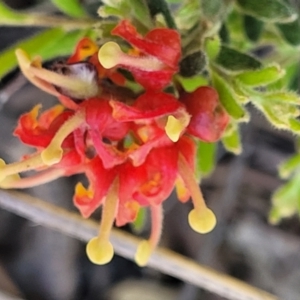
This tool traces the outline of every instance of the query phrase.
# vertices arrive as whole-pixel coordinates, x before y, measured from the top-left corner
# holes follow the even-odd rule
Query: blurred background
[[[277,226],[269,225],[267,221],[272,193],[283,182],[278,178],[277,165],[295,152],[293,138],[291,134],[273,129],[259,112],[249,106],[252,117],[251,122],[242,127],[244,152],[239,156],[230,155],[220,146],[217,153],[218,165],[210,177],[202,181],[201,186],[208,204],[217,214],[218,224],[213,232],[204,236],[193,233],[187,222],[187,215],[191,208],[189,203],[183,205],[177,201],[175,196],[165,202],[165,217],[163,234],[161,245],[194,259],[204,265],[242,280],[250,284],[270,292],[285,300],[300,300],[300,223],[297,217],[285,220]],[[117,256],[107,266],[96,266],[89,262],[85,253],[85,244],[65,235],[37,225],[0,208],[0,299],[59,300],[116,300],[135,299],[194,300],[198,299],[213,300],[221,300],[222,298],[149,268],[140,268],[133,262]],[[0,83],[0,157],[9,162],[17,160],[29,150],[11,135],[21,113],[29,110],[40,101],[45,109],[56,103],[55,99],[31,86],[17,70],[5,77]],[[72,177],[58,180],[49,184],[28,190],[28,193],[73,211],[72,198],[74,186],[78,179]],[[0,27],[0,51],[19,40],[34,33],[39,29]],[[7,4],[16,9],[27,8],[36,3],[34,0],[6,0]],[[150,228],[146,227],[140,235],[147,236]],[[99,213],[94,216],[97,220]]]

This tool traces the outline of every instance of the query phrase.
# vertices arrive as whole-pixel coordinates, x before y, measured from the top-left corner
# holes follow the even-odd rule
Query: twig
[[[9,295],[7,293],[0,291],[0,299],[3,300],[22,300],[21,298]]]
[[[27,79],[20,73],[10,82],[4,87],[0,89],[0,110],[1,110],[3,106],[10,98],[13,94],[19,90],[27,83]]]
[[[0,20],[0,26],[26,26],[30,27],[34,26],[39,27],[61,27],[67,30],[84,29],[89,29],[99,21],[99,20],[91,18],[81,19],[73,19],[61,16],[57,16],[40,14],[32,14],[21,20]]]
[[[192,260],[166,249],[158,248],[153,254],[149,261],[148,266],[175,277],[208,290],[221,296],[231,300],[277,300],[275,296],[251,286],[243,282],[200,265]],[[0,191],[0,206],[5,209],[18,215],[26,218],[39,224],[67,234],[81,240],[86,241],[96,235],[98,226],[97,222],[82,219],[79,215],[45,202],[39,199],[17,192]],[[111,242],[113,243],[116,253],[124,257],[133,260],[137,246],[140,240],[133,236],[120,230],[115,229],[111,235]]]

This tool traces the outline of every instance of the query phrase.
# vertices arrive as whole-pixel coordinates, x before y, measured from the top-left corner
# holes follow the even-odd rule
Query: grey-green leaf
[[[291,7],[287,2],[280,0],[236,0],[242,10],[247,14],[251,15],[263,21],[269,22],[280,23],[285,23],[294,21],[297,17],[296,10]]]
[[[223,1],[217,0],[202,0],[201,3],[202,11],[205,16],[211,19],[214,19],[219,18],[220,20],[220,15],[224,10],[224,5]]]

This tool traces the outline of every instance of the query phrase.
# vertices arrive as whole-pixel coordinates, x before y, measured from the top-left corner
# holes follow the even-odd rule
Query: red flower
[[[161,61],[166,65],[175,70],[177,70],[181,52],[180,37],[177,31],[166,28],[156,28],[150,31],[143,37],[137,32],[135,27],[127,20],[123,20],[110,32],[114,35],[118,35],[127,41],[142,53],[156,58]]]
[[[100,62],[104,67],[109,69],[115,66],[119,66],[128,70],[131,71],[136,81],[147,89],[159,90],[169,84],[173,76],[178,69],[178,64],[181,54],[180,36],[177,31],[165,28],[157,28],[152,30],[143,37],[139,34],[129,21],[123,20],[112,30],[112,34],[120,36],[131,44],[134,48],[135,55],[130,55],[123,53],[117,44],[113,42],[109,42],[103,45],[99,52],[99,58]]]
[[[134,138],[139,141],[139,146],[135,147],[134,151],[129,151],[128,155],[136,166],[144,162],[149,152],[154,148],[164,147],[170,145],[175,141],[176,142],[184,132],[190,118],[182,104],[172,95],[156,91],[145,91],[131,106],[118,101],[109,101],[113,109],[112,115],[115,119],[121,122],[132,122],[131,131],[134,135]],[[177,126],[173,126],[172,122],[170,122],[170,117],[173,122],[175,122]]]
[[[191,93],[185,93],[181,95],[180,99],[185,105],[187,109],[191,116],[191,120],[189,125],[186,130],[193,135],[206,142],[214,142],[220,139],[223,134],[225,129],[229,122],[229,116],[222,106],[221,106],[217,92],[212,87],[204,86],[200,87]]]
[[[34,146],[38,148],[40,147],[44,148],[48,146],[57,131],[64,122],[69,118],[72,113],[68,112],[63,113],[65,107],[58,105],[44,112],[38,117],[38,115],[41,105],[37,105],[28,113],[23,114],[20,118],[17,126],[14,131],[14,135],[19,137],[22,142],[29,145]]]
[[[40,59],[31,60],[24,51],[18,49],[17,54],[22,70],[29,80],[46,91],[58,97],[63,106],[57,106],[43,113],[38,117],[38,106],[28,113],[21,116],[15,133],[23,142],[36,148],[34,155],[27,156],[20,162],[7,165],[0,160],[0,186],[4,188],[23,188],[47,182],[59,177],[79,173],[85,174],[89,183],[87,188],[80,183],[75,187],[74,203],[84,217],[88,217],[101,205],[102,217],[98,236],[92,239],[87,246],[87,252],[90,259],[97,264],[103,264],[111,260],[114,250],[109,240],[109,233],[115,220],[117,226],[133,222],[141,205],[151,209],[152,229],[149,240],[141,242],[136,255],[136,260],[139,265],[145,265],[152,251],[159,241],[163,220],[162,204],[169,196],[176,185],[179,200],[184,202],[191,196],[194,206],[189,215],[189,221],[192,228],[204,234],[212,229],[216,222],[214,214],[206,206],[194,175],[196,151],[194,137],[211,142],[220,138],[228,121],[228,117],[218,101],[218,94],[210,87],[200,87],[193,93],[184,93],[178,97],[159,91],[171,82],[173,74],[177,71],[181,48],[179,35],[176,31],[164,28],[157,28],[142,37],[128,21],[123,21],[111,32],[129,42],[133,48],[126,55],[115,42],[108,42],[99,51],[100,64],[97,58],[98,46],[88,38],[82,39],[67,62],[69,74],[65,74],[62,70],[52,71],[42,68]],[[108,78],[114,82],[114,86],[123,84],[120,79],[124,79],[118,72],[117,66],[130,70],[137,81],[147,89],[144,93],[130,97],[104,89],[102,78]],[[29,170],[37,170],[36,175],[21,179],[17,174]]]
[[[155,91],[147,91],[136,99],[132,105],[127,105],[119,101],[111,100],[110,104],[113,108],[113,117],[119,121],[141,121],[150,120],[171,114],[184,107],[173,95],[161,92]]]

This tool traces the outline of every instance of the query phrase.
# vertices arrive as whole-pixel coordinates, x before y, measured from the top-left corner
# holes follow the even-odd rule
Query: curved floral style
[[[191,196],[194,208],[189,215],[189,223],[196,232],[205,233],[213,229],[216,223],[215,215],[206,205],[194,175],[196,148],[196,139],[211,142],[217,141],[225,130],[229,118],[219,102],[217,92],[210,87],[200,87],[193,93],[179,92],[179,97],[161,90],[172,83],[172,76],[177,72],[181,48],[179,34],[174,30],[163,28],[152,29],[144,38],[128,21],[121,21],[112,31],[112,35],[116,35],[127,41],[133,48],[124,53],[116,42],[109,42],[100,48],[90,39],[84,38],[78,44],[74,52],[63,66],[48,70],[42,67],[41,61],[35,57],[32,61],[22,49],[16,51],[20,67],[26,77],[34,84],[58,98],[62,105],[58,105],[39,115],[40,104],[21,116],[14,133],[23,142],[36,148],[36,152],[23,158],[22,162],[5,165],[1,160],[0,171],[0,187],[5,188],[24,188],[44,183],[60,177],[81,173],[85,174],[90,184],[86,187],[80,182],[75,186],[74,203],[84,218],[89,217],[98,207],[102,206],[102,217],[98,236],[92,239],[87,246],[87,254],[93,263],[102,264],[109,262],[113,256],[113,248],[109,240],[109,234],[115,220],[117,227],[134,221],[141,206],[151,209],[152,231],[149,240],[143,241],[137,251],[136,262],[143,267],[160,239],[163,218],[162,204],[169,196],[175,186],[180,201],[185,202]],[[124,91],[125,78],[119,71],[119,67],[124,68],[131,72],[137,82],[146,89],[138,94],[131,93],[114,93],[120,88]],[[36,174],[30,177],[20,178],[18,174],[29,170],[36,170]],[[105,86],[106,80],[110,80],[114,90]]]

